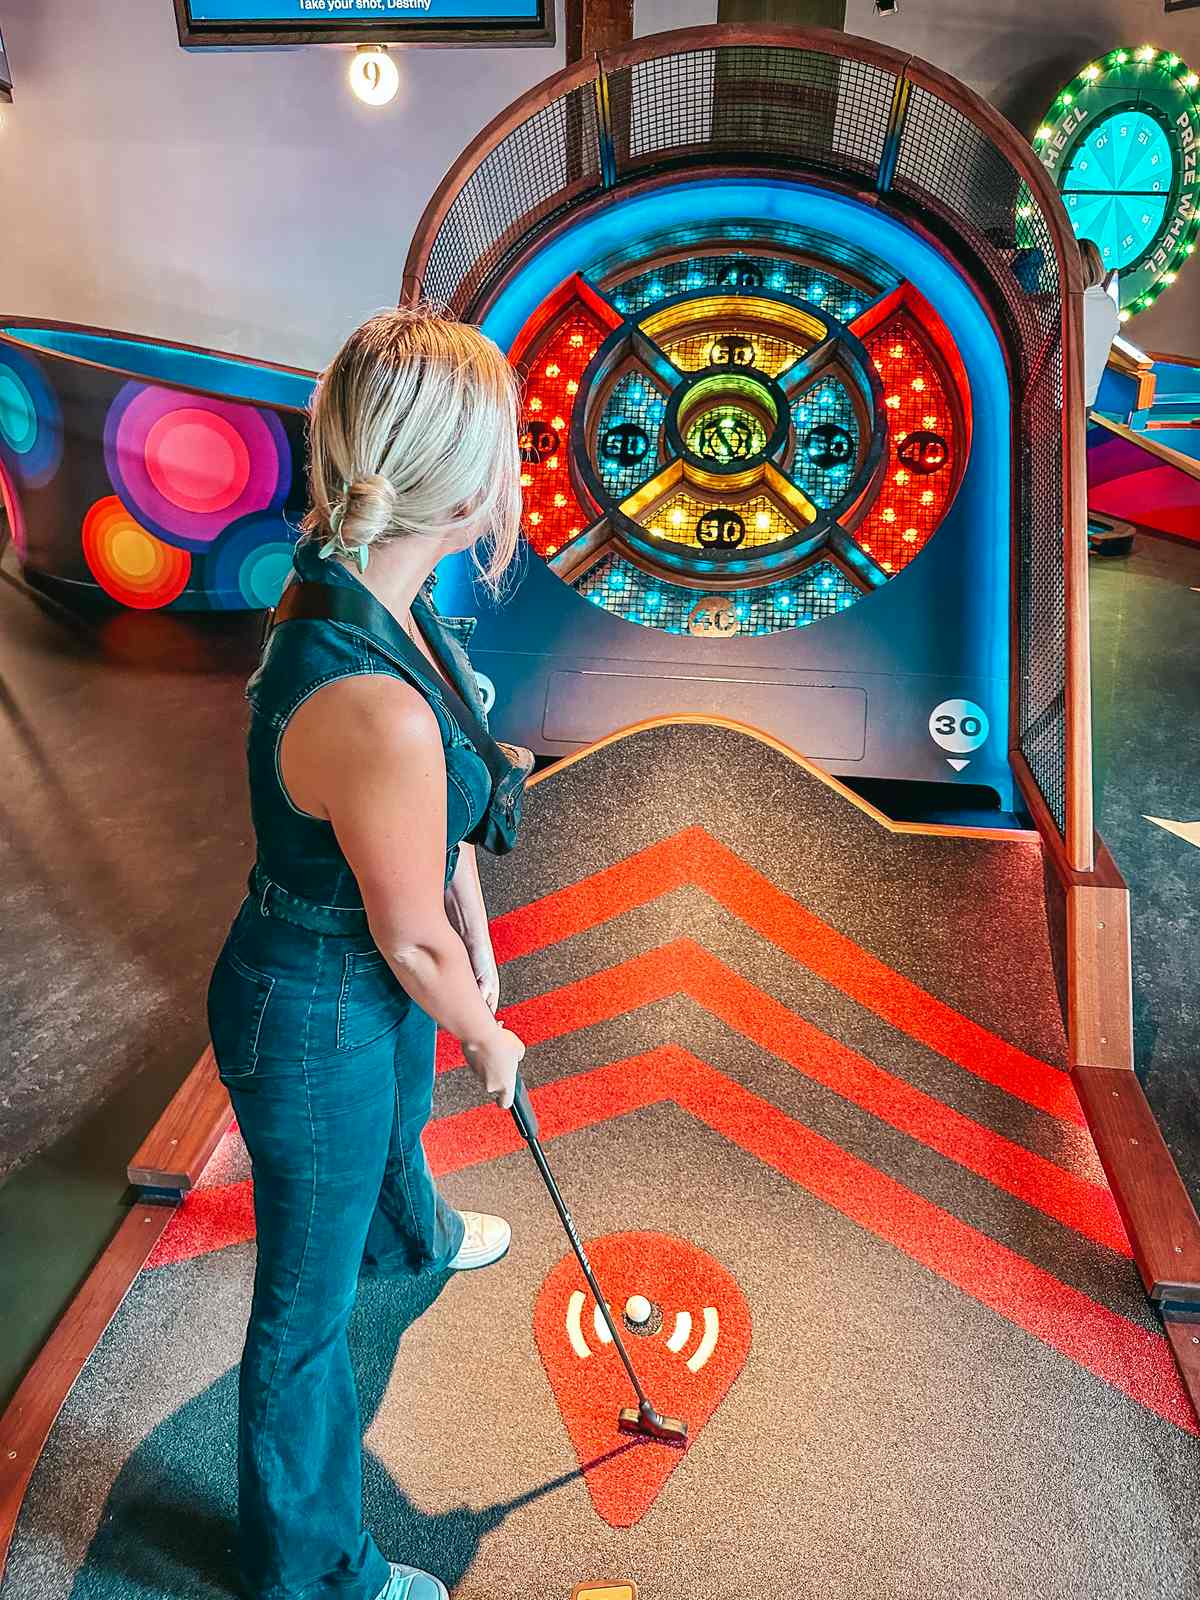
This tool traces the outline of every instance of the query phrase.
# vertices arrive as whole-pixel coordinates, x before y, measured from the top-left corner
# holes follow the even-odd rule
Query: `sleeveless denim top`
[[[441,698],[432,667],[424,677],[416,666],[402,668],[374,647],[368,634],[350,625],[326,619],[291,620],[272,629],[260,661],[245,689],[252,710],[247,742],[251,811],[258,850],[249,881],[250,894],[274,915],[322,933],[356,932],[366,928],[361,892],[330,824],[298,810],[285,791],[279,768],[279,744],[290,717],[319,687],[341,678],[365,674],[383,674],[408,680],[427,698],[441,731],[447,775],[446,885],[454,873],[460,843],[483,818],[491,793],[490,772]],[[476,617],[443,618],[433,606],[431,592],[437,577],[433,574],[411,606],[414,619],[449,682],[487,727],[481,696],[464,647],[476,624]],[[297,544],[292,562],[300,578],[364,588],[340,563],[322,560],[312,542]]]

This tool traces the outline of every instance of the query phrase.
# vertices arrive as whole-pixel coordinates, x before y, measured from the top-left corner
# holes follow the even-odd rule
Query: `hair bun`
[[[352,481],[348,486],[345,497],[345,512],[339,529],[343,545],[350,547],[369,543],[375,538],[389,530],[393,524],[397,497],[390,479],[378,474],[372,474]]]

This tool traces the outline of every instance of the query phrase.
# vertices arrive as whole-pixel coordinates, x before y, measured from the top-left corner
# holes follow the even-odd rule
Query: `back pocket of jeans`
[[[410,1008],[412,1001],[377,948],[361,952],[347,952],[343,958],[343,970],[338,1009],[336,1043],[338,1049],[352,1049],[368,1044],[396,1027]]]
[[[220,955],[211,977],[207,999],[209,1032],[220,1078],[224,1081],[245,1078],[253,1074],[257,1066],[259,1041],[265,1012],[275,981],[273,977],[257,973],[246,966],[227,948]]]

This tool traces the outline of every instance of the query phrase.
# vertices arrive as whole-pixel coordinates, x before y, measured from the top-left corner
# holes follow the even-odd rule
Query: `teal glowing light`
[[[1098,243],[1106,266],[1120,270],[1142,257],[1160,228],[1170,199],[1172,176],[1172,151],[1160,122],[1141,110],[1121,110],[1095,124],[1075,153],[1061,188],[1076,237],[1090,237]]]
[[[0,366],[0,438],[15,454],[26,455],[36,442],[38,427],[36,410],[32,399],[17,373],[5,366]]]

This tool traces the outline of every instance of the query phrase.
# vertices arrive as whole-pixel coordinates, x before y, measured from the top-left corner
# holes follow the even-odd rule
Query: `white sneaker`
[[[448,1590],[436,1577],[419,1569],[392,1562],[390,1578],[375,1600],[449,1600]]]
[[[458,1252],[448,1265],[450,1270],[465,1270],[482,1267],[493,1263],[505,1255],[511,1243],[511,1229],[507,1221],[499,1217],[465,1211],[459,1213],[466,1227],[464,1239]]]

